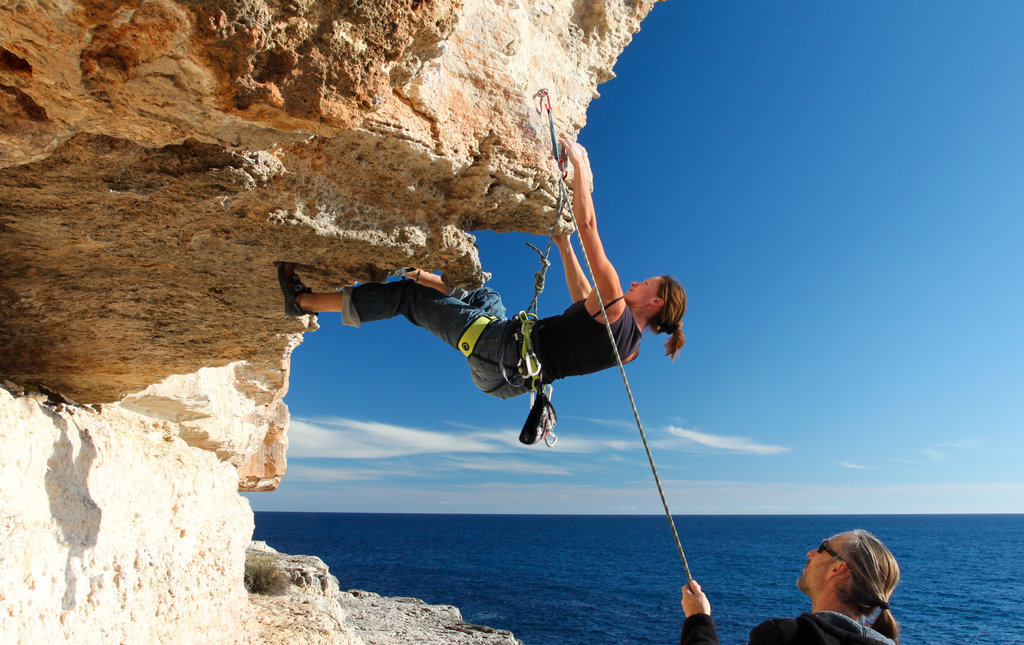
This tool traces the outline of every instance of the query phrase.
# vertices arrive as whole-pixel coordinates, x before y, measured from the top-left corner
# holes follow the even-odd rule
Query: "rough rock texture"
[[[454,284],[479,284],[484,277],[468,229],[548,231],[551,224],[555,172],[537,91],[548,87],[555,99],[558,131],[572,135],[584,124],[586,107],[653,1],[385,0],[358,3],[134,0],[129,2],[8,0],[0,10],[0,239],[6,259],[0,267],[0,374],[28,386],[44,385],[82,402],[110,402],[165,378],[243,360],[260,366],[277,363],[304,323],[282,318],[272,261],[295,260],[318,288],[335,288],[360,280],[379,280],[389,268],[411,264],[444,271]]]
[[[210,451],[239,469],[239,490],[255,491],[276,489],[286,469],[288,410],[282,399],[286,392],[291,347],[277,365],[258,368],[250,363],[241,361],[217,368],[203,368],[190,375],[174,375],[137,393],[126,396],[119,402],[120,407],[151,418],[170,422],[178,435],[191,446]]]
[[[235,642],[249,620],[240,584],[244,544],[253,527],[248,505],[232,489],[272,490],[284,472],[288,416],[284,405],[290,353],[316,321],[283,317],[273,261],[294,260],[311,286],[324,290],[383,277],[394,267],[414,265],[443,272],[452,285],[471,286],[486,279],[469,230],[548,232],[552,225],[557,174],[537,91],[551,90],[558,132],[572,136],[584,125],[587,106],[654,0],[370,0],[346,3],[299,0],[0,0],[0,378],[50,395],[0,391],[0,536],[0,633],[43,642]]]
[[[248,615],[249,605],[242,581],[245,547],[253,531],[253,516],[246,501],[238,495],[236,470],[209,451],[191,449],[167,425],[112,406],[100,411],[47,401],[45,397],[0,390],[0,535],[4,536],[0,564],[0,639],[4,642],[63,642],[80,644],[233,642],[247,638],[239,619]]]
[[[260,627],[257,633],[260,642],[276,645],[303,645],[309,643],[336,643],[340,645],[523,645],[510,632],[464,622],[458,609],[448,605],[429,605],[416,598],[390,598],[364,591],[340,592],[338,581],[318,557],[280,554],[260,541],[250,544],[249,552],[277,558],[277,563],[293,583],[289,592],[278,596],[251,595]]]
[[[411,644],[436,645],[522,645],[522,641],[514,637],[511,632],[464,622],[458,608],[448,605],[429,605],[420,599],[395,597],[390,598],[363,591],[355,590],[341,593],[340,602],[353,633],[359,636],[366,645],[402,645]]]
[[[305,645],[309,644],[352,645],[365,645],[347,622],[345,613],[338,601],[340,593],[338,581],[329,571],[325,563],[317,557],[281,554],[262,542],[252,542],[247,550],[247,554],[255,554],[271,560],[288,578],[290,585],[286,593],[278,595],[250,594],[257,626],[253,631],[257,642],[267,645]]]

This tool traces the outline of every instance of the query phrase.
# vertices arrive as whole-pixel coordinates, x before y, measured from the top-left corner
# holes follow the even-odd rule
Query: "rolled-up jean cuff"
[[[343,290],[342,315],[342,321],[343,325],[356,327],[357,328],[361,326],[361,320],[357,311],[352,303],[352,287],[347,287]]]
[[[470,292],[466,290],[461,288],[456,287],[449,290],[447,295],[454,298],[465,301],[470,294]]]

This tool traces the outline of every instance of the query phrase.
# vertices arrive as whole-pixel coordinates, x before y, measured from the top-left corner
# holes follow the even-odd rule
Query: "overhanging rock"
[[[476,286],[484,277],[469,230],[548,231],[555,201],[554,168],[536,92],[547,87],[555,98],[557,128],[571,135],[582,127],[589,102],[653,2],[386,0],[352,3],[232,1],[26,2],[0,9],[0,244],[0,374],[25,386],[45,385],[83,403],[113,401],[176,374],[243,361],[259,366],[276,364],[309,323],[282,317],[272,261],[284,258],[301,264],[304,276],[321,290],[381,278],[393,267],[413,264],[443,271],[452,283]]]

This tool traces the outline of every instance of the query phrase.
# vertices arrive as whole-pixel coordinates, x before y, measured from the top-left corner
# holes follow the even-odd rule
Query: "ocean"
[[[683,615],[679,602],[685,575],[665,516],[563,516],[303,513],[256,512],[254,537],[285,553],[320,556],[345,589],[363,589],[384,595],[418,597],[431,604],[450,604],[459,607],[466,621],[511,631],[527,645],[677,644]],[[901,644],[1024,644],[1024,515],[952,515],[830,516],[674,516],[690,570],[709,596],[722,644],[746,644],[749,629],[769,617],[792,617],[809,610],[809,601],[795,586],[809,550],[817,547],[822,538],[848,529],[863,528],[875,533],[895,554],[903,575],[891,602],[896,619],[903,625]]]

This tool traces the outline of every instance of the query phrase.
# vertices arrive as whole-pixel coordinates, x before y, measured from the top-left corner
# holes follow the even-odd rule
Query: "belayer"
[[[899,565],[890,551],[871,533],[862,529],[856,529],[824,539],[817,548],[808,552],[805,566],[796,586],[811,599],[811,611],[793,619],[776,618],[763,622],[750,632],[749,645],[898,645],[900,628],[892,613],[889,602],[900,577]],[[686,617],[680,639],[680,645],[719,645],[709,601],[696,580],[683,587],[681,603]],[[877,614],[870,626],[863,624],[877,609]]]
[[[482,391],[502,399],[521,395],[556,379],[596,372],[616,365],[597,295],[577,259],[569,235],[555,237],[573,304],[560,315],[535,320],[508,319],[499,294],[485,287],[471,291],[448,288],[437,274],[407,269],[404,280],[385,283],[368,283],[335,292],[315,293],[301,282],[291,263],[278,262],[278,278],[284,294],[285,310],[289,317],[322,312],[342,312],[343,324],[353,326],[401,315],[466,354],[474,382]],[[589,257],[620,356],[625,363],[636,357],[645,328],[670,335],[665,345],[666,355],[674,359],[685,342],[680,323],[686,308],[686,292],[672,276],[664,275],[634,283],[624,292],[613,264],[607,258],[597,229],[595,211],[587,179],[591,172],[586,150],[579,144],[562,138],[561,142],[574,169],[574,210],[580,239]],[[533,356],[521,367],[524,343]]]

